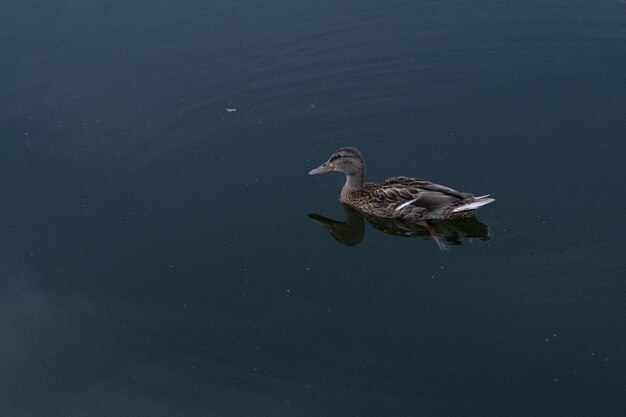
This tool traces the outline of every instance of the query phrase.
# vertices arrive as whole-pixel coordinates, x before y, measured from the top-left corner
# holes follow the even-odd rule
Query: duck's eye
[[[337,155],[336,155],[335,159],[339,159],[343,157],[343,155],[339,154]]]

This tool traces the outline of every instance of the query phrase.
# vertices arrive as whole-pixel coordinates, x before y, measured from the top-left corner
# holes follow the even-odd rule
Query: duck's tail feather
[[[489,195],[485,195],[477,197],[471,202],[467,203],[455,208],[452,212],[454,213],[463,211],[474,210],[482,206],[486,205],[495,201],[495,198],[490,198]]]

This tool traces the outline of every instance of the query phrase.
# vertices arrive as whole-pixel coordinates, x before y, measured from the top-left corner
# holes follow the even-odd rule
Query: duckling
[[[398,176],[389,178],[382,183],[368,183],[364,182],[365,170],[365,163],[363,157],[359,151],[352,147],[342,147],[333,153],[327,161],[318,167],[310,171],[308,175],[319,175],[334,171],[344,173],[346,177],[346,181],[341,191],[339,200],[363,213],[384,218],[392,218],[413,221],[428,219],[448,219],[472,216],[478,208],[496,200],[486,195],[476,197],[471,193],[460,192],[448,187],[420,179]]]

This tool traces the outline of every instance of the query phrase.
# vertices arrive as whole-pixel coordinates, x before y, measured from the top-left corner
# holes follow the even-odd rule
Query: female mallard
[[[495,201],[487,195],[476,197],[472,194],[459,192],[453,189],[424,180],[400,176],[389,178],[381,184],[364,182],[365,168],[364,159],[357,149],[349,147],[342,147],[333,153],[327,162],[309,172],[309,175],[317,175],[335,171],[344,173],[346,177],[346,182],[341,191],[340,201],[366,214],[387,218],[395,218],[407,220],[444,219],[472,216],[477,208]]]

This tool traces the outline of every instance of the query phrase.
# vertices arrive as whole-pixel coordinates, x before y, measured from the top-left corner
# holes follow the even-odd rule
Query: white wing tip
[[[397,207],[396,207],[394,211],[398,211],[406,207],[419,199],[416,199],[418,198],[414,199],[413,199],[402,204]]]

